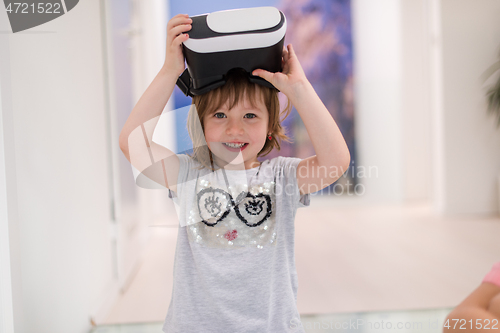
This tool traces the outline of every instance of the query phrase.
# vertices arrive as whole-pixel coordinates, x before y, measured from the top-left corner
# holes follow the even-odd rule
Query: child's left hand
[[[272,83],[276,88],[282,92],[289,98],[295,95],[299,88],[308,82],[301,65],[300,64],[293,48],[290,43],[287,48],[283,48],[282,66],[283,68],[282,72],[273,73],[262,69],[257,69],[252,72],[252,75],[260,77]]]

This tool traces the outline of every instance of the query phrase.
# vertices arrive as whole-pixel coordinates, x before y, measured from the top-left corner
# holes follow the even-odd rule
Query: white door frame
[[[18,216],[17,189],[13,117],[10,78],[10,59],[9,34],[1,34],[0,39],[0,331],[6,333],[14,333],[14,329],[18,332],[23,331],[22,325],[23,321],[21,274],[21,263]],[[4,11],[0,15],[5,16],[0,18],[0,30],[5,31],[11,30]]]

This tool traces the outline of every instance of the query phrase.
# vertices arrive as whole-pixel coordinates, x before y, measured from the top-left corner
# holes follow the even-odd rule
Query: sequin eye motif
[[[261,224],[268,219],[272,212],[271,196],[261,193],[254,195],[250,193],[247,193],[246,197],[242,200],[241,204],[235,207],[235,212],[239,219],[247,225],[251,227],[257,226]]]
[[[271,197],[267,194],[261,193],[254,195],[250,193],[243,193],[239,195],[235,203],[231,195],[225,191],[220,189],[210,187],[202,190],[197,194],[199,212],[203,222],[208,226],[214,226],[225,218],[230,212],[231,207],[233,207],[238,218],[249,227],[255,227],[260,225],[270,217],[272,213]]]
[[[262,210],[263,202],[253,200],[246,204],[245,203],[246,211],[249,213],[253,215],[258,215]]]
[[[219,197],[216,198],[214,197],[216,196],[210,196],[206,198],[205,199],[205,209],[210,212],[213,217],[217,216],[221,211],[221,207],[222,203],[219,203]]]
[[[232,199],[230,194],[220,189],[209,188],[205,188],[199,192],[197,196],[198,202],[198,206],[201,218],[204,223],[210,226],[214,226],[220,221],[224,219],[229,213],[232,205]]]

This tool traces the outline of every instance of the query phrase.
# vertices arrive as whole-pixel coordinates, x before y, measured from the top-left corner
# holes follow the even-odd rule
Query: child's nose
[[[239,135],[243,133],[243,125],[241,121],[234,119],[236,120],[230,120],[227,127],[226,132],[227,135],[232,135],[234,136]]]

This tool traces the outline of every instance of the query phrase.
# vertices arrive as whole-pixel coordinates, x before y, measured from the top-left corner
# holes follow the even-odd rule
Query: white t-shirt
[[[296,169],[301,159],[297,158],[277,157],[262,163],[260,167],[241,171],[229,170],[213,172],[207,169],[197,170],[199,163],[187,155],[179,154],[180,166],[176,193],[170,192],[178,212],[180,226],[178,234],[173,274],[174,280],[171,300],[163,327],[165,333],[214,332],[256,333],[305,332],[301,325],[296,303],[298,284],[294,252],[294,222],[297,208],[310,205],[310,194],[300,196],[296,175]]]

